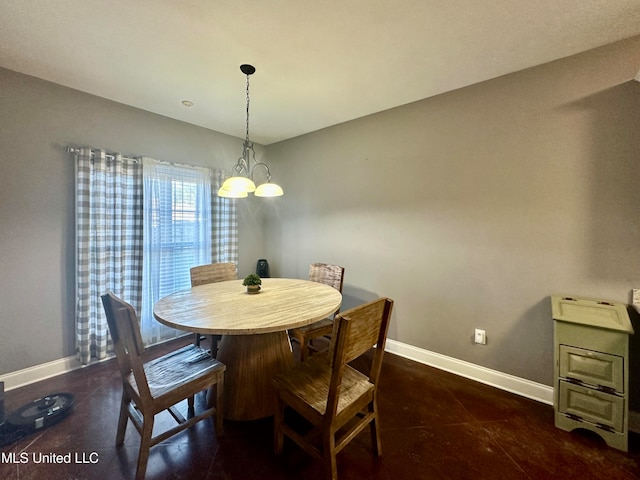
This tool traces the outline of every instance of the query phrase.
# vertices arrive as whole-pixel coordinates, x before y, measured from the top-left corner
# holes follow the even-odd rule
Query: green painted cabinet
[[[595,432],[610,446],[627,452],[628,446],[629,365],[629,335],[634,333],[624,304],[598,299],[559,295],[551,297],[554,323],[554,394],[555,426],[566,431],[582,428]]]

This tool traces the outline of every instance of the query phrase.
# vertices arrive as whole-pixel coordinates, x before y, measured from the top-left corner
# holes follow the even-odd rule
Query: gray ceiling
[[[238,68],[241,63],[252,63],[258,71],[251,78],[251,139],[265,145],[550,61],[640,34],[640,1],[636,0],[314,0],[274,0],[270,1],[224,0],[2,0],[0,7],[0,66],[139,108],[244,138],[245,120],[245,78]],[[195,106],[183,107],[182,100],[190,100]]]

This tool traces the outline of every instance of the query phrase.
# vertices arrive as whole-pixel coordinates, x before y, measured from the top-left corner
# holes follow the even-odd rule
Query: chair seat
[[[134,307],[109,292],[101,296],[123,383],[122,397],[116,437],[116,446],[120,448],[124,443],[129,420],[140,435],[140,442],[135,480],[143,480],[146,472],[150,448],[205,419],[215,416],[215,435],[221,435],[223,431],[223,394],[225,365],[211,357],[206,351],[194,345],[187,346],[145,363],[143,357],[145,351],[138,318]],[[155,416],[166,409],[177,423],[174,427],[165,429],[154,437]],[[194,396],[205,389],[209,389],[209,398],[205,409],[195,414]],[[184,400],[188,402],[188,419],[175,407]]]
[[[301,361],[305,361],[310,353],[322,351],[315,347],[312,342],[314,339],[331,335],[333,330],[333,322],[332,318],[326,318],[309,325],[290,330],[291,339],[300,344],[300,357]],[[309,274],[309,280],[328,285],[342,293],[344,271],[344,267],[322,263],[314,263],[310,265]]]
[[[225,365],[215,359],[205,350],[195,345],[188,345],[180,349],[169,353],[157,359],[144,363],[144,370],[152,397],[158,398],[174,390],[199,378],[205,378],[216,370],[225,370]],[[132,387],[137,388],[133,374],[127,378]]]
[[[273,382],[284,391],[296,396],[320,415],[324,415],[326,408],[332,373],[327,355],[319,354],[309,358],[295,368],[274,377]],[[337,416],[348,407],[352,406],[360,398],[372,395],[375,388],[367,376],[348,365],[345,365],[340,390],[337,411]]]
[[[387,298],[380,298],[338,314],[335,318],[328,353],[318,353],[273,379],[278,399],[278,407],[274,416],[274,453],[282,453],[285,435],[311,455],[323,462],[327,479],[337,480],[337,469],[336,456],[350,441],[358,436],[365,428],[370,427],[371,440],[375,456],[381,456],[381,442],[378,424],[377,385],[379,379],[393,301]],[[368,351],[375,347],[368,376],[349,365]],[[312,426],[303,430],[285,414],[285,409],[291,409],[306,419]]]
[[[217,263],[195,266],[190,269],[191,286],[194,287],[206,284],[232,280],[237,279],[236,264],[231,261],[226,263]],[[221,335],[209,335],[211,357],[217,357],[218,343],[221,339]],[[199,347],[204,336],[196,332],[195,337],[195,344]]]
[[[327,335],[332,334],[333,324],[333,320],[329,318],[326,318],[321,320],[305,326],[294,329],[294,333],[299,333],[305,336],[310,336],[314,338],[318,336]]]

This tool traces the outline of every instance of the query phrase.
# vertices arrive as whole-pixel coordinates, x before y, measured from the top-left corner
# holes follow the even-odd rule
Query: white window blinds
[[[156,301],[167,295],[190,287],[189,271],[192,266],[211,263],[211,171],[206,168],[162,163],[145,158],[143,162],[144,215],[143,278],[143,302],[141,320],[144,343],[154,343],[181,333],[163,326],[153,318],[152,308]]]

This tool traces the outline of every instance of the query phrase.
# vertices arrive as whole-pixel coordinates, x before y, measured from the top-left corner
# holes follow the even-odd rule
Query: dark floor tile
[[[569,478],[592,479],[610,478],[615,479],[635,479],[640,472],[634,454],[625,454],[607,446],[604,441],[595,433],[582,430],[567,432],[557,429],[553,425],[553,420],[547,423],[536,422],[532,423],[528,417],[515,417],[506,421],[483,423],[483,427],[510,457],[533,479],[565,479]]]
[[[473,417],[469,413],[449,390],[443,386],[431,375],[420,372],[412,375],[406,375],[390,378],[382,377],[379,386],[379,406],[382,428],[403,429],[431,425],[442,425],[464,423],[473,421]]]
[[[461,381],[461,377],[448,373],[443,372],[440,382],[472,416],[475,420],[484,421],[504,420],[509,418],[518,417],[524,414],[528,414],[532,408],[536,409],[541,403],[521,397],[488,385],[472,381]],[[552,406],[546,406],[548,412],[552,415]]]
[[[610,448],[596,435],[582,431],[564,432],[554,427],[552,407],[390,354],[385,354],[379,391],[380,429],[383,454],[379,459],[373,456],[369,430],[362,431],[338,456],[338,472],[341,480],[380,479],[581,479],[601,478],[640,479],[640,437],[631,434],[629,454]],[[123,448],[114,447],[121,396],[120,379],[116,362],[111,360],[5,393],[5,409],[8,413],[37,398],[55,392],[71,392],[76,401],[73,413],[56,425],[29,435],[0,449],[0,478],[8,480],[129,479],[134,477],[140,440],[132,424],[128,426]],[[146,479],[208,479],[325,480],[323,466],[287,439],[281,456],[273,455],[272,419],[249,422],[225,422],[225,436],[217,437],[210,418],[152,448]],[[30,456],[47,453],[72,454],[72,464],[36,464]],[[152,358],[189,341],[185,339],[148,350],[148,357]],[[169,414],[160,414],[155,427],[160,430],[174,424]],[[365,372],[371,361],[370,355],[352,365]],[[19,462],[21,453],[28,456],[28,463],[10,463],[12,453]],[[198,396],[196,408],[204,408],[204,396]],[[178,407],[186,415],[185,402]]]
[[[439,479],[527,479],[526,475],[513,460],[506,456],[496,441],[477,423],[462,423],[454,425],[441,425],[383,432],[382,438],[384,450],[377,469],[363,472],[364,458],[347,462],[347,470],[355,465],[365,476],[359,478],[408,478],[424,480]]]

